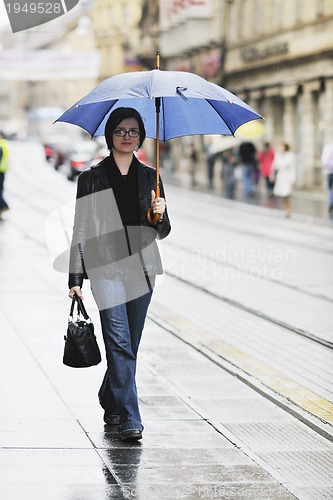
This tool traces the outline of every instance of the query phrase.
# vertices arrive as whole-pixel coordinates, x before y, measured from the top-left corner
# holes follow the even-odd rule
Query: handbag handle
[[[86,321],[89,320],[90,322],[90,318],[81,299],[75,294],[74,293],[72,300],[72,302],[70,310],[70,319],[71,317],[72,319],[74,310],[75,302],[77,302],[77,313],[79,314],[81,313]]]

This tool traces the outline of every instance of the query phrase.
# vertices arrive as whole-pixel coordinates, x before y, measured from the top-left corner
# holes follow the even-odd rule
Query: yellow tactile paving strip
[[[248,374],[256,378],[266,386],[275,392],[285,397],[290,401],[322,420],[329,423],[333,423],[333,404],[329,401],[286,376],[282,373],[236,347],[222,340],[211,332],[203,328],[182,315],[168,308],[163,304],[154,301],[151,305],[150,309],[154,315],[164,321],[177,330],[182,332],[188,337],[190,337],[203,346],[227,360]]]

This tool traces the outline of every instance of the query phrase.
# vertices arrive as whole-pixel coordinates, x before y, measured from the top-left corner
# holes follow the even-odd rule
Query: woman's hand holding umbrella
[[[156,197],[156,193],[153,189],[151,192],[151,202],[152,210],[154,214],[159,214],[160,216],[159,220],[161,220],[163,217],[166,207],[166,202],[164,198],[160,197]]]

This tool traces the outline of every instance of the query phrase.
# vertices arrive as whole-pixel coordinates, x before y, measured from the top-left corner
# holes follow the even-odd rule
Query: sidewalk
[[[294,498],[278,481],[253,460],[246,451],[235,447],[229,439],[221,434],[214,423],[189,403],[188,397],[174,383],[173,377],[192,387],[199,389],[199,379],[222,389],[233,390],[235,399],[254,398],[251,390],[152,322],[148,321],[140,355],[138,381],[142,413],[145,426],[144,439],[139,445],[122,444],[113,428],[103,426],[101,409],[98,404],[96,393],[106,364],[85,370],[70,369],[62,364],[63,335],[65,331],[69,302],[63,294],[64,277],[49,271],[49,262],[45,249],[25,237],[7,221],[2,224],[0,233],[2,256],[0,265],[1,283],[0,317],[2,338],[2,348],[0,352],[1,379],[0,456],[0,497],[6,500],[32,499],[37,500],[97,500],[129,498],[151,499],[216,498],[290,499]],[[255,394],[255,401],[269,407],[274,419],[291,418]],[[86,304],[97,326],[98,321],[91,297],[87,296]],[[102,344],[101,335],[98,331],[98,341]]]

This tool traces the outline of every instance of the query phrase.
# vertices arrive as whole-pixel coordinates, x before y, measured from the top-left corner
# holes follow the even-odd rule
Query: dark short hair
[[[109,117],[106,123],[105,130],[105,139],[109,150],[113,149],[113,135],[114,131],[121,121],[128,118],[135,118],[138,122],[140,135],[139,138],[139,147],[141,147],[146,137],[146,133],[142,118],[138,111],[132,108],[119,107],[112,112]]]

